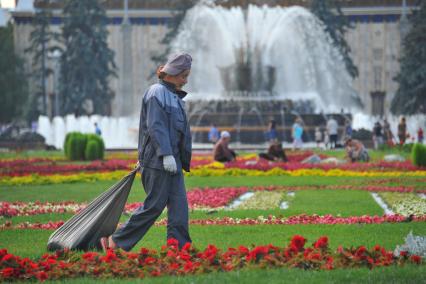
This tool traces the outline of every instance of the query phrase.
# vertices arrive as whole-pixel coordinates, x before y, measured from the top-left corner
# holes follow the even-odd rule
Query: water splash
[[[354,109],[361,104],[359,98],[352,87],[352,79],[346,71],[342,56],[334,46],[323,25],[316,17],[305,8],[294,6],[286,8],[249,5],[246,11],[240,7],[227,8],[211,5],[198,4],[187,13],[180,32],[172,45],[173,52],[182,51],[189,52],[193,57],[192,73],[188,86],[190,93],[189,99],[231,99],[230,94],[226,92],[219,69],[234,65],[241,61],[250,65],[254,73],[261,67],[273,66],[275,70],[275,82],[271,96],[277,99],[313,100],[318,110],[331,111],[340,110],[342,106]],[[263,96],[263,93],[251,95]]]

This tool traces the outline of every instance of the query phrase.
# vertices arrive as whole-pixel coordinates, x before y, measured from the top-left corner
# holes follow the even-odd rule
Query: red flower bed
[[[213,208],[217,208],[225,206],[229,204],[232,200],[237,198],[242,194],[248,191],[248,187],[224,187],[222,188],[201,188],[203,189],[197,188],[187,192],[188,202],[190,208],[206,208],[204,207]]]
[[[40,259],[32,260],[11,254],[5,249],[0,249],[0,280],[6,281],[23,280],[57,280],[80,277],[105,278],[136,278],[153,277],[167,275],[181,275],[198,274],[219,271],[223,272],[237,270],[244,268],[279,268],[283,267],[316,270],[328,270],[340,268],[356,268],[365,267],[371,269],[378,267],[394,265],[402,265],[406,263],[420,264],[422,260],[419,256],[403,253],[396,258],[393,253],[378,245],[369,250],[363,246],[348,249],[340,247],[335,252],[328,247],[328,238],[324,236],[320,238],[310,246],[306,248],[307,239],[302,236],[294,235],[287,246],[281,247],[271,245],[231,248],[224,251],[213,245],[209,245],[203,250],[199,250],[188,243],[179,250],[177,240],[169,239],[159,252],[142,247],[139,253],[108,250],[105,254],[94,252],[87,252],[81,255],[75,252],[67,250],[43,255]]]
[[[408,171],[421,170],[425,168],[420,168],[413,165],[409,161],[403,162],[383,162],[385,161],[370,163],[352,163],[336,164],[332,163],[324,164],[304,164],[300,162],[270,162],[265,160],[251,161],[249,162],[245,161],[238,160],[224,164],[226,168],[231,168],[248,169],[266,171],[270,170],[274,168],[279,168],[290,171],[294,170],[305,169],[321,169],[326,171],[334,169],[357,171],[361,172],[374,170],[387,171],[395,170],[400,171]]]
[[[238,225],[311,225],[323,224],[327,225],[346,224],[375,224],[390,223],[413,222],[426,222],[426,215],[408,217],[400,215],[368,216],[369,215],[345,217],[338,217],[331,215],[326,215],[322,216],[318,215],[308,215],[302,214],[293,216],[276,218],[275,216],[269,216],[266,218],[261,217],[255,218],[247,218],[241,219],[228,217],[207,219],[190,219],[189,223],[192,225],[219,225],[224,226],[229,225],[233,226]],[[0,226],[0,230],[9,229],[32,229],[53,230],[58,228],[63,225],[64,221],[57,221],[59,222],[37,223],[29,223],[29,222],[14,224],[11,222],[7,222],[1,225]],[[161,219],[154,224],[157,226],[163,226],[167,225],[167,219]]]
[[[251,169],[256,170],[267,171],[275,168],[279,168],[290,171],[301,169],[319,169],[326,170],[336,169],[356,171],[363,171],[376,170],[385,171],[389,170],[404,171],[422,170],[425,168],[420,168],[412,165],[410,161],[400,162],[387,162],[383,161],[371,163],[353,163],[335,164],[331,163],[327,164],[302,164],[301,161],[315,153],[308,151],[288,154],[289,162],[272,162],[257,158],[244,157],[240,157],[235,161],[224,164],[225,168]],[[68,174],[82,172],[105,172],[119,170],[130,170],[135,164],[137,160],[123,160],[115,159],[103,161],[95,161],[88,164],[64,164],[64,160],[59,162],[54,160],[36,158],[38,159],[5,160],[0,160],[0,176],[22,176],[34,174],[44,175],[61,174]],[[204,155],[196,154],[191,163],[191,168],[198,168],[211,164],[213,161],[209,155]],[[319,154],[320,158],[326,158],[327,156]]]
[[[136,163],[131,163],[127,160],[116,160],[98,161],[94,161],[88,164],[59,164],[55,161],[44,159],[46,163],[38,164],[37,162],[30,160],[19,160],[15,163],[9,162],[0,162],[4,164],[11,164],[8,166],[0,166],[0,176],[22,176],[35,174],[46,175],[74,173],[86,171],[93,172],[106,172],[118,170],[127,170],[132,168]],[[24,164],[23,161],[27,161]]]
[[[0,202],[0,216],[10,217],[17,216],[26,216],[51,213],[75,213],[86,207],[86,204],[73,202],[71,201],[54,203],[37,201],[28,203],[24,202]],[[217,208],[225,206],[231,202],[231,201],[247,191],[248,187],[225,188],[215,188],[214,189],[208,188],[199,189],[197,188],[187,192],[188,201],[190,209],[199,208]],[[124,210],[127,215],[144,204],[141,202],[127,203]]]

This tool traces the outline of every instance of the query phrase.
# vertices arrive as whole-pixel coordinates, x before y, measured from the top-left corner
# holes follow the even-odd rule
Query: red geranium
[[[167,240],[167,246],[172,247],[177,247],[179,243],[178,240],[174,239],[175,238],[171,238]]]
[[[12,254],[7,254],[2,258],[2,262],[6,262],[15,258],[16,257]]]
[[[36,274],[37,279],[41,281],[44,281],[48,279],[48,274],[46,272],[42,271],[38,272]]]
[[[356,250],[355,255],[355,256],[360,258],[364,256],[365,256],[366,249],[365,246],[361,246]]]
[[[327,236],[323,236],[319,238],[314,244],[314,246],[315,248],[324,249],[328,247],[328,238]]]
[[[296,251],[301,251],[303,248],[306,242],[306,240],[303,236],[297,235],[296,235],[292,237],[291,244],[290,243],[291,248],[295,250]]]
[[[2,277],[7,279],[8,278],[12,277],[14,274],[14,269],[10,267],[6,267],[8,268],[4,268],[1,272]]]
[[[412,255],[410,258],[412,262],[417,263],[415,264],[420,264],[422,262],[422,258],[420,256],[416,255]]]
[[[145,265],[150,265],[155,263],[156,261],[156,259],[152,257],[147,257],[144,262]]]
[[[90,261],[94,260],[96,256],[97,256],[99,255],[95,252],[86,252],[88,253],[84,253],[82,256],[83,259]]]

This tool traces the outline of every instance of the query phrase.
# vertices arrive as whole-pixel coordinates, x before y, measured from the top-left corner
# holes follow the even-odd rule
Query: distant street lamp
[[[53,51],[49,51],[47,55],[49,59],[52,59],[53,63],[53,88],[55,97],[54,110],[54,115],[52,116],[58,116],[60,115],[59,106],[59,93],[58,86],[59,74],[60,60],[59,60],[62,54],[60,50],[58,49],[54,49]]]

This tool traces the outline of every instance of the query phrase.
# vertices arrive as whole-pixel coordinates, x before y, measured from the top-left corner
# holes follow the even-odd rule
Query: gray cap
[[[189,54],[185,53],[180,53],[172,55],[167,62],[164,66],[161,71],[169,75],[175,76],[182,72],[191,68],[192,58]]]

